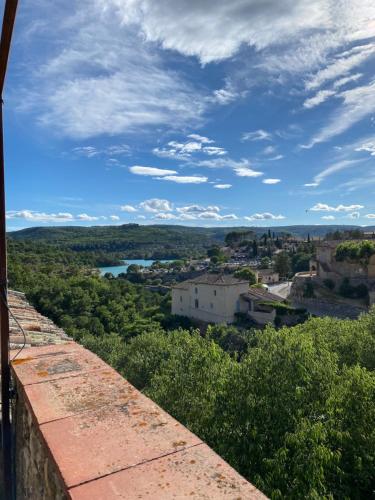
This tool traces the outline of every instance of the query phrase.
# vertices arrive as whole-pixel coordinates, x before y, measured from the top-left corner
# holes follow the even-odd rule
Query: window
[[[196,286],[195,289],[195,294],[198,294],[198,290]]]
[[[199,303],[198,299],[195,299],[195,307],[196,309],[199,308]]]
[[[180,296],[180,302],[184,301],[183,300],[182,296]]]
[[[218,295],[217,294],[217,291],[215,289],[214,291],[214,296]]]
[[[213,309],[214,308],[213,303],[210,303],[210,308]]]

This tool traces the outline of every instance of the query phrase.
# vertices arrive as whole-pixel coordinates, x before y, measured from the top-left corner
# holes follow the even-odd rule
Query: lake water
[[[127,269],[128,269],[129,265],[133,264],[140,265],[144,267],[150,267],[156,260],[129,259],[128,259],[125,259],[123,265],[118,266],[114,266],[100,267],[99,269],[102,276],[106,273],[111,273],[115,276],[117,276],[121,273],[126,273]],[[158,260],[162,263],[166,263],[173,262],[173,260]]]

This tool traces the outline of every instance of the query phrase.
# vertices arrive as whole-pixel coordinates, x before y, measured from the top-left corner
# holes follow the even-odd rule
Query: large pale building
[[[193,279],[182,282],[172,287],[172,314],[183,316],[209,323],[224,323],[229,324],[235,322],[235,313],[244,313],[260,324],[273,323],[275,316],[275,310],[267,305],[262,305],[262,302],[275,302],[281,299],[263,289],[249,288],[249,281],[235,278],[232,274],[211,274],[207,273]]]

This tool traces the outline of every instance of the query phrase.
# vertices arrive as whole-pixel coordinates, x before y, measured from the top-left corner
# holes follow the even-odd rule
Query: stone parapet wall
[[[66,499],[65,487],[63,482],[53,461],[49,455],[48,450],[37,425],[36,425],[30,408],[22,391],[17,390],[17,398],[12,417],[15,434],[15,459],[16,481],[16,500],[27,500],[36,499],[40,500],[59,499]]]
[[[96,356],[74,342],[66,344],[26,349],[11,366],[17,394],[13,419],[16,438],[15,461],[17,492],[17,500],[114,500],[120,499],[135,500],[140,498],[152,500],[175,498],[210,499],[262,499],[266,497],[242,477],[196,436],[138,391],[114,370]]]

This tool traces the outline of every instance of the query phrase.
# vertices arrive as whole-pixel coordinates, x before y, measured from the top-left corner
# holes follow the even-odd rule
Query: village
[[[232,324],[245,327],[263,327],[268,324],[280,327],[285,325],[290,326],[303,322],[310,316],[328,316],[342,318],[356,318],[375,303],[375,234],[356,231],[327,235],[324,239],[298,238],[288,234],[276,236],[269,230],[257,239],[251,231],[234,231],[228,234],[223,245],[218,245],[208,249],[206,256],[200,259],[178,260],[167,263],[155,262],[151,267],[130,266],[123,277],[137,283],[143,283],[147,289],[164,293],[171,291],[171,314],[188,318],[195,324]]]

